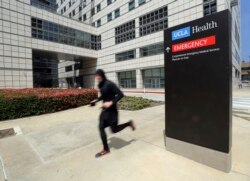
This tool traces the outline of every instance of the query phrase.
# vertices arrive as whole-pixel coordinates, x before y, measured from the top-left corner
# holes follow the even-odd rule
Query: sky
[[[242,60],[245,61],[250,61],[250,0],[241,0],[241,36],[242,56]]]

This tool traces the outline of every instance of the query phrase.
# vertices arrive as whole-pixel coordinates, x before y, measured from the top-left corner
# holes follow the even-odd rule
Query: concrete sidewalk
[[[231,173],[227,174],[192,161],[183,157],[176,155],[165,150],[163,138],[164,120],[164,105],[133,112],[127,111],[120,111],[121,122],[124,122],[133,117],[137,124],[137,131],[133,132],[129,129],[121,133],[110,135],[111,154],[99,159],[94,158],[95,153],[101,148],[101,144],[97,127],[98,123],[99,108],[82,107],[53,114],[32,117],[15,120],[0,122],[0,129],[19,126],[24,134],[7,138],[0,139],[0,154],[4,160],[9,181],[114,181],[131,181],[135,180],[152,181],[184,181],[250,181],[250,159],[249,155],[250,145],[250,121],[245,118],[250,118],[250,112],[234,112],[233,123],[233,168]]]

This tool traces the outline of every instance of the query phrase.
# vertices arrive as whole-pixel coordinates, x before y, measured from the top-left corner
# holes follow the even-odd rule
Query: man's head
[[[106,80],[106,76],[104,71],[102,69],[98,69],[95,74],[95,80],[99,83],[100,83]]]

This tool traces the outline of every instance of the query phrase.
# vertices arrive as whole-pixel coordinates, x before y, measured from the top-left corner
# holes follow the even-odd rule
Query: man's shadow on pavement
[[[135,139],[129,140],[131,141],[126,141],[120,138],[114,137],[112,137],[108,140],[110,141],[109,146],[115,149],[120,149],[131,144],[132,142],[136,141]]]

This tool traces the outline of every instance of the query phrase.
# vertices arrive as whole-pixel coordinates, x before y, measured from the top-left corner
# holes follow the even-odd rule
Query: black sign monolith
[[[232,78],[232,70],[231,31],[231,17],[229,11],[227,10],[197,20],[170,28],[164,32],[165,50],[165,62],[166,106],[166,123],[165,132],[167,137],[214,150],[225,153],[229,153],[231,148],[231,132],[232,128],[231,113],[232,90],[231,86]]]

